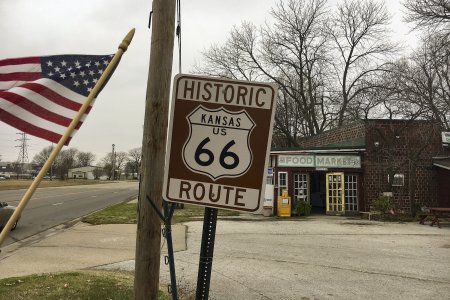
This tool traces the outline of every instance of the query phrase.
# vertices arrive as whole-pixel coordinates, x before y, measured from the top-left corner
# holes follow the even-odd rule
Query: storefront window
[[[357,212],[358,210],[358,179],[357,175],[345,175],[344,183],[345,205],[345,210],[348,211],[353,211]]]
[[[301,200],[302,200],[309,203],[309,177],[307,173],[295,173],[294,176],[294,196],[296,201]]]
[[[287,172],[278,172],[278,194],[281,195],[283,191],[284,190],[288,190],[288,176]]]

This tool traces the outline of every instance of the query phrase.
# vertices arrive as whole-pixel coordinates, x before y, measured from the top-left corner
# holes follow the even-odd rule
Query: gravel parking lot
[[[270,220],[259,217],[254,220],[218,220],[210,295],[210,299],[424,299],[450,299],[450,224],[444,224],[442,229],[411,223],[387,223],[361,220],[342,217],[314,216],[305,219],[289,220]],[[188,222],[187,251],[177,252],[175,258],[178,286],[195,294],[202,227],[202,222]],[[169,282],[168,266],[161,265],[161,280],[164,284]]]

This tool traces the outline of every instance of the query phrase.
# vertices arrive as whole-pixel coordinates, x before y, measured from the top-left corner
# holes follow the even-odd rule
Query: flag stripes
[[[0,107],[0,113],[2,116],[2,121],[3,121],[20,130],[28,133],[37,137],[50,141],[59,140],[62,135],[54,132],[50,130],[43,129],[25,121],[24,120],[4,111]],[[67,139],[66,145],[69,143],[72,137],[76,133],[75,129],[71,136]]]
[[[64,115],[67,112],[62,109],[60,111],[58,108],[54,110],[55,112],[51,110],[53,106],[57,106],[52,102],[39,102],[32,101],[27,98],[20,95],[17,89],[13,93],[6,91],[2,93],[0,101],[7,101],[20,107],[39,117],[55,123],[66,127],[70,125],[71,119],[64,116]],[[34,100],[38,97],[33,97]],[[27,94],[26,90],[24,94]]]
[[[20,130],[47,140],[57,143],[68,127],[86,99],[86,96],[101,74],[106,62],[110,62],[111,56],[63,55],[62,56],[30,57],[0,60],[0,120]],[[93,105],[95,98],[75,128],[79,129]],[[71,134],[71,138],[75,134],[76,130]]]
[[[33,81],[41,78],[41,74],[40,73],[36,73],[30,72],[31,73],[23,72],[14,72],[16,73],[11,73],[1,74],[0,72],[0,81]]]
[[[35,83],[27,83],[22,85],[21,84],[21,88],[25,88],[31,91],[35,92],[35,95],[39,95],[46,99],[66,108],[74,111],[78,111],[81,107],[82,103],[82,99],[79,98],[80,102],[74,101],[52,90],[41,84]]]
[[[23,65],[30,64],[35,64],[40,65],[41,61],[40,57],[23,57],[21,58],[13,58],[0,60],[0,67],[5,66]]]

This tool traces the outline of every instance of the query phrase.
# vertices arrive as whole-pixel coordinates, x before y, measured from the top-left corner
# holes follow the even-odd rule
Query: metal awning
[[[450,170],[450,157],[445,157],[447,158],[433,158],[433,164],[434,166],[448,170]]]
[[[313,149],[291,150],[287,150],[283,151],[283,150],[279,151],[275,150],[270,151],[271,154],[276,155],[287,155],[292,154],[290,155],[301,154],[313,154],[317,153],[324,154],[342,153],[349,154],[355,154],[360,153],[366,151],[366,149],[364,148],[358,148],[356,149]]]

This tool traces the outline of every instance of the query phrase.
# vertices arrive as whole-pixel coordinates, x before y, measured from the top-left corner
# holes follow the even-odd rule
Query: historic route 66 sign
[[[252,162],[252,153],[249,144],[249,139],[251,131],[255,125],[247,113],[243,110],[239,112],[232,112],[228,111],[222,107],[214,110],[207,109],[200,105],[188,117],[190,131],[190,135],[183,149],[183,160],[186,166],[192,171],[207,175],[215,180],[221,177],[236,177],[245,173],[249,168]]]
[[[212,207],[254,212],[260,210],[265,186],[265,172],[267,168],[276,98],[276,88],[271,84],[221,79],[180,74],[175,77],[171,110],[163,189],[163,198],[169,201],[202,205]]]

